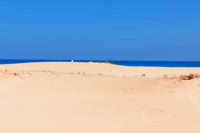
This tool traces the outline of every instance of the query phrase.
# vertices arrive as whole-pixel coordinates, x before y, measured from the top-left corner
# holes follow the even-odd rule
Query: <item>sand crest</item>
[[[200,74],[200,68],[170,68],[136,67],[129,67],[100,63],[56,63],[50,62],[48,63],[33,63],[9,65],[0,65],[0,132],[3,133],[199,133],[200,129],[199,125],[200,121],[200,79],[198,76],[188,80],[179,78],[191,74]]]

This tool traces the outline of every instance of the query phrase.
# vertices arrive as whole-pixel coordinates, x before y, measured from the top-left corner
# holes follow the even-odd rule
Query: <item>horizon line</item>
[[[29,61],[27,60],[38,61],[72,61],[70,60],[77,61],[134,61],[138,62],[136,61],[143,62],[141,61],[150,62],[200,62],[200,60],[191,60],[193,61],[185,60],[130,60],[124,59],[126,60],[120,59],[108,59],[110,60],[102,59],[10,59],[12,58],[5,59],[1,59],[0,57],[0,60],[20,60],[18,61],[22,60],[26,60]]]

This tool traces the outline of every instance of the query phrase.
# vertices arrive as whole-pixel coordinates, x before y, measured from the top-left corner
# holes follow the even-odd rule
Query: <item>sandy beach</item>
[[[181,75],[200,74],[200,68],[169,68],[147,67],[132,67],[120,66],[103,63],[57,63],[49,62],[47,63],[34,63],[7,65],[0,65],[0,132],[3,133],[200,133],[200,129],[199,125],[200,121],[200,78],[196,78],[189,80],[180,79]]]

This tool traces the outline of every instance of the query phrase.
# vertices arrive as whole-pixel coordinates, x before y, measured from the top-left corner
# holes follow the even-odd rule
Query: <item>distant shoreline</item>
[[[117,60],[73,60],[73,62],[86,62],[103,63],[108,63],[118,65],[124,66],[147,67],[200,67],[200,61],[135,61]],[[43,62],[71,62],[71,60],[50,60],[30,59],[0,59],[0,64],[11,64],[26,63]]]

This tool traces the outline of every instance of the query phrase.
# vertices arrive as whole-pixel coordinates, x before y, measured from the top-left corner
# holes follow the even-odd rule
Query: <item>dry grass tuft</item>
[[[200,74],[196,74],[193,73],[186,75],[181,75],[179,78],[182,80],[190,80],[198,78],[200,78]]]

